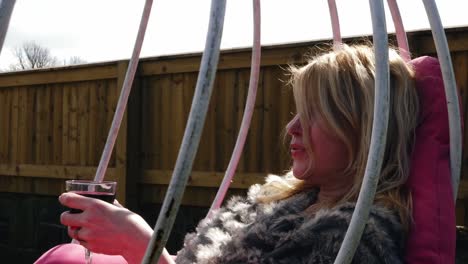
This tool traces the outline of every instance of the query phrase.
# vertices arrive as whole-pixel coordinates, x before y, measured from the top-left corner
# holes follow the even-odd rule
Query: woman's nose
[[[287,133],[292,136],[293,135],[297,136],[302,134],[302,128],[299,117],[297,114],[287,125],[286,127],[287,129]]]

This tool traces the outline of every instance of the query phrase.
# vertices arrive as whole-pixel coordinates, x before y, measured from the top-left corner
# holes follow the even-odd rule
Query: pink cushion
[[[430,264],[435,263],[439,264],[454,263],[455,257],[455,234],[456,230],[455,213],[455,207],[452,194],[450,174],[449,147],[449,134],[448,117],[442,76],[438,61],[434,58],[425,56],[411,61],[416,73],[416,84],[418,91],[420,103],[420,123],[416,130],[416,139],[411,164],[410,177],[408,183],[412,191],[414,224],[412,225],[408,240],[406,256],[406,264]]]
[[[85,264],[84,247],[78,244],[73,244],[65,244],[59,245],[51,249],[42,255],[34,264]],[[123,257],[119,256],[114,256],[106,255],[102,254],[92,253],[92,264],[127,264],[127,261]]]

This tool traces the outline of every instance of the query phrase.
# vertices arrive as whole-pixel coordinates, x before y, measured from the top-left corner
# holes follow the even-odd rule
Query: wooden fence
[[[83,179],[92,178],[100,157],[114,113],[127,62],[120,62],[108,64],[3,74],[0,81],[0,162],[0,191],[40,194],[57,194],[64,191],[64,179]],[[122,126],[113,156],[110,163],[106,178],[126,182],[126,120]],[[125,188],[120,188],[118,197],[125,197]]]
[[[21,72],[0,74],[0,192],[13,192],[54,195],[64,192],[64,179],[89,179],[93,177],[102,151],[114,112],[128,61]],[[143,59],[140,63],[127,110],[106,177],[119,182],[118,198],[127,204],[146,203],[160,203],[171,177],[190,108],[201,57],[199,53]],[[291,117],[294,108],[292,96],[286,84],[285,67],[289,64],[302,63],[304,54],[312,47],[325,42],[309,42],[262,48],[262,60],[258,94],[250,132],[232,187],[236,190],[244,190],[253,183],[261,182],[268,173],[282,173],[289,167],[289,159],[282,138],[282,129]],[[213,94],[200,146],[183,203],[187,205],[207,206],[211,203],[228,164],[241,122],[249,81],[250,49],[222,51]],[[464,117],[468,115],[466,106],[468,83],[468,28],[447,29],[457,80],[464,106]],[[436,54],[431,33],[427,31],[409,33],[409,42],[414,56]],[[466,199],[468,195],[468,161],[464,154],[462,179],[457,210],[458,223],[465,223]],[[349,39],[350,43],[360,39]]]

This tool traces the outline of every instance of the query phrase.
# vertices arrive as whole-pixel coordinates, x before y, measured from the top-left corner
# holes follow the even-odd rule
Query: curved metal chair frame
[[[16,0],[0,0],[0,53],[1,53],[4,42],[8,28],[11,16]]]

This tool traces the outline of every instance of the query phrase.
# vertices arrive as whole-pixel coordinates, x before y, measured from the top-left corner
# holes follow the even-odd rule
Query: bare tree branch
[[[58,65],[56,57],[53,56],[48,48],[41,46],[33,41],[23,43],[20,47],[16,47],[13,53],[17,60],[17,64],[10,65],[10,69],[15,70],[24,70],[42,68],[57,66]]]
[[[69,58],[67,62],[65,59],[64,64],[65,65],[74,65],[87,63],[85,62],[87,61],[78,56],[73,56]]]
[[[21,46],[16,47],[12,52],[17,61],[17,62],[8,66],[10,71],[26,70],[59,66],[66,65],[70,65],[83,64],[88,62],[78,56],[72,56],[67,59],[64,59],[59,61],[56,57],[52,55],[49,49],[40,45],[33,41],[24,42]]]

